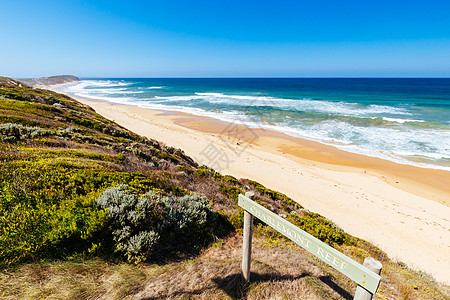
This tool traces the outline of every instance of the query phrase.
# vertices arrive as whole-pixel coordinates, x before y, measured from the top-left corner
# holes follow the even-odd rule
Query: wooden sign
[[[238,205],[252,215],[258,218],[314,255],[320,259],[345,275],[357,283],[372,294],[376,293],[382,276],[377,274],[323,242],[295,226],[291,223],[243,195],[239,194]]]

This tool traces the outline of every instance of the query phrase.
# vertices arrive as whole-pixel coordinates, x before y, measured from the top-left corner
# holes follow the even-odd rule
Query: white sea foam
[[[123,85],[127,85],[124,83],[117,82],[110,80],[88,80],[84,81],[86,82],[88,86],[99,87],[113,87]]]
[[[406,151],[395,151],[396,154],[406,157],[413,157],[422,156],[430,158],[435,160],[450,159],[450,155],[441,154],[437,153],[422,153],[418,154],[414,152]]]
[[[323,101],[306,99],[300,100],[290,100],[288,108],[294,110],[310,112],[318,112],[322,113],[346,116],[352,116],[369,117],[374,115],[387,114],[385,113],[391,114],[406,115],[410,114],[404,109],[395,107],[375,105],[364,106],[360,104],[355,103],[339,102]]]
[[[403,128],[370,127],[355,126],[346,122],[338,121],[326,121],[315,125],[308,129],[322,137],[332,138],[339,142],[346,142],[355,145],[360,148],[365,148],[375,152],[388,153],[401,156],[405,155],[405,149],[408,149],[409,155],[424,156],[437,159],[450,157],[450,132],[446,130],[414,129],[414,130]]]
[[[228,111],[229,112],[213,112],[204,110],[204,109],[192,107],[178,106],[169,106],[162,104],[151,102],[144,102],[136,105],[143,108],[170,111],[174,111],[188,113],[199,116],[210,117],[220,120],[228,122],[234,122],[238,121],[242,124],[247,124],[249,125],[253,123],[249,122],[244,122],[246,116],[240,113]]]
[[[157,96],[153,98],[159,102],[168,101],[166,102],[181,101],[203,100],[212,104],[232,105],[233,106],[272,107],[281,110],[287,110],[322,113],[336,115],[362,117],[368,117],[377,116],[383,114],[406,115],[410,114],[406,109],[391,106],[373,105],[365,106],[355,103],[341,102],[323,101],[307,99],[289,99],[269,97],[261,95],[229,95],[221,93],[198,93],[192,95],[174,96]],[[137,94],[144,93],[144,91],[140,91],[112,89],[111,87],[117,87],[120,82],[108,81],[86,81],[76,87],[86,93],[111,94],[117,93],[126,94]],[[162,89],[161,85],[160,86],[148,87],[148,89]],[[396,119],[399,123],[403,119]],[[406,122],[413,122],[408,119]],[[389,120],[394,120],[394,117]]]
[[[346,151],[389,160],[404,164],[410,164],[422,167],[447,170],[450,170],[450,165],[438,165],[418,162],[424,158],[435,160],[450,159],[450,132],[443,130],[433,131],[431,134],[427,129],[409,131],[386,128],[360,127],[356,126],[340,121],[325,121],[312,126],[292,127],[280,124],[273,125],[267,124],[259,124],[260,127],[276,131],[283,132],[289,135],[308,139],[335,146]],[[412,151],[405,151],[402,149],[409,149]],[[440,135],[440,139],[435,138]]]
[[[122,82],[118,82],[117,85],[122,86],[128,86],[133,84],[134,83],[126,82],[120,81]]]
[[[132,91],[122,88],[109,88],[107,89],[90,89],[89,92],[90,93],[97,95],[101,95],[103,94],[110,95],[114,95],[133,94],[140,94],[145,92],[143,91]]]
[[[140,94],[145,92],[142,91],[131,90],[123,86],[125,85],[120,82],[106,81],[93,81],[87,80],[72,86],[67,87],[67,91],[83,97],[91,97],[98,98],[103,97],[109,95],[116,95],[120,96],[124,94]]]
[[[145,89],[158,89],[163,87],[147,87],[136,89],[122,85],[115,81],[108,80],[104,81],[83,81],[76,85],[68,87],[69,92],[82,97],[99,99],[122,104],[139,106],[145,108],[186,112],[202,116],[206,116],[230,122],[238,122],[249,126],[253,128],[258,127],[283,132],[290,135],[309,139],[336,146],[347,151],[388,159],[401,163],[418,165],[424,167],[450,170],[450,166],[418,163],[423,158],[429,158],[428,161],[450,159],[450,131],[427,128],[408,128],[402,124],[409,122],[426,122],[422,120],[404,117],[412,114],[405,108],[380,105],[365,105],[356,103],[325,101],[306,99],[287,99],[261,96],[257,95],[229,95],[221,93],[195,93],[187,95],[163,96],[164,92],[156,96],[143,97],[137,98],[132,95],[143,93]],[[247,115],[239,111],[244,107],[272,107],[282,115],[282,111],[324,113],[336,119],[308,123],[294,117],[276,118],[267,117],[267,122],[255,115]],[[399,123],[397,127],[367,126],[356,125],[339,119],[346,116],[361,118],[381,119],[388,122]]]
[[[226,104],[230,104],[246,106],[250,105],[255,106],[269,106],[281,109],[285,109],[301,111],[318,112],[351,116],[360,116],[374,114],[391,114],[406,115],[411,114],[406,110],[407,109],[389,106],[375,105],[364,106],[357,103],[339,102],[325,101],[306,99],[290,99],[261,96],[260,95],[254,96],[228,95],[220,93],[196,93],[197,96],[206,96],[212,102],[221,102]],[[241,100],[248,100],[251,102],[244,102]]]
[[[408,122],[422,123],[426,121],[422,120],[410,119],[401,119],[395,118],[383,117],[383,120],[391,122],[401,123],[402,124]]]
[[[439,142],[428,133],[424,132],[412,132],[408,134],[399,131],[395,132],[391,132],[383,130],[366,130],[363,128],[352,128],[352,126],[347,124],[342,124],[339,132],[342,133],[341,138],[333,138],[329,131],[326,130],[327,124],[318,132],[311,128],[304,130],[294,130],[291,128],[273,126],[269,129],[285,132],[286,134],[314,140],[320,142],[331,145],[346,151],[389,160],[404,164],[408,164],[423,167],[437,169],[441,169],[450,171],[450,165],[439,165],[427,163],[420,163],[421,158],[427,158],[434,160],[450,159],[450,152],[445,147],[449,146],[450,137],[448,133],[441,139],[445,141],[446,145],[439,145]],[[353,135],[360,135],[359,140],[365,140],[365,144],[357,144],[347,138]],[[409,140],[412,138],[417,137],[417,133],[421,136],[417,139],[423,139],[424,141],[420,143]],[[402,147],[413,150],[411,151],[404,151]],[[392,140],[397,142],[388,143]],[[417,144],[423,144],[421,147]]]
[[[168,102],[185,101],[189,101],[199,99],[204,99],[200,96],[193,96],[189,95],[187,96],[171,96],[167,97],[163,96],[156,96],[152,99],[154,99],[160,102]]]
[[[275,99],[273,98],[260,95],[255,96],[237,95],[228,95],[221,93],[195,93],[195,95],[202,96],[206,96],[210,97],[231,99],[240,100],[259,101],[261,101],[267,99]]]

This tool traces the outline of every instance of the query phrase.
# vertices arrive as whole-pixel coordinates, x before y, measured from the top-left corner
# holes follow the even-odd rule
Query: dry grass
[[[128,264],[112,264],[102,260],[51,262],[26,264],[19,267],[3,269],[0,273],[0,299],[167,299],[351,299],[356,288],[356,284],[306,252],[286,241],[275,242],[256,236],[253,242],[251,283],[244,283],[240,274],[242,236],[235,235],[216,245],[211,247],[195,258],[163,265],[149,264],[132,265]],[[448,299],[448,286],[439,285],[427,277],[409,270],[403,264],[386,263],[383,270],[383,277],[379,292],[375,295],[374,299]]]
[[[351,291],[345,291],[336,284],[330,276],[310,263],[311,257],[304,252],[292,253],[289,249],[268,246],[256,237],[254,244],[251,283],[244,283],[240,274],[242,236],[229,237],[221,246],[213,246],[197,257],[189,260],[163,265],[147,265],[111,264],[101,260],[92,260],[84,262],[53,262],[28,264],[15,268],[4,269],[0,274],[0,287],[2,299],[34,299],[38,298],[61,299],[170,299],[296,299],[300,297],[311,299],[349,299]]]
[[[88,299],[97,294],[102,285],[101,280],[102,274],[108,271],[109,265],[102,261],[93,260],[85,263],[61,262],[38,264],[40,263],[27,264],[21,267],[3,270],[0,274],[0,294],[3,299]]]

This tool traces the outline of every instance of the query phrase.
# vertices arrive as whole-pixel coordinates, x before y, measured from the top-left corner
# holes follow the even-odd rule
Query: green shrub
[[[47,252],[43,255],[52,257],[86,251],[94,246],[103,242],[103,238],[100,233],[104,232],[107,222],[107,214],[104,210],[100,210],[95,207],[95,195],[92,194],[87,196],[70,198],[63,200],[59,205],[58,209],[48,212],[48,222],[50,226],[49,230],[43,234],[48,240]]]
[[[349,236],[344,232],[340,229],[335,226],[335,224],[316,213],[307,212],[304,216],[299,217],[298,215],[290,215],[289,220],[302,229],[326,243],[330,245],[337,244],[341,245],[342,244],[349,242]]]
[[[216,172],[215,170],[204,165],[199,167],[196,169],[197,173],[200,177],[206,177],[210,176],[214,178],[216,180],[220,180],[222,177],[223,176],[219,174],[221,173]]]
[[[98,236],[99,232],[107,233],[105,226],[107,217],[105,212],[94,207],[96,192],[112,185],[116,185],[122,182],[127,182],[137,190],[150,190],[155,182],[137,173],[126,173],[94,169],[80,169],[58,165],[51,165],[23,155],[10,157],[0,151],[0,264],[7,264],[19,262],[32,257],[58,257],[70,255],[75,252],[83,252],[90,248],[96,243],[102,243],[106,234]]]
[[[35,257],[60,257],[76,252],[82,252],[88,249],[96,242],[94,236],[105,228],[106,217],[105,212],[94,208],[88,197],[78,197],[74,199],[68,198],[57,206],[45,203],[35,198],[29,203],[7,199],[11,194],[6,194],[1,197],[0,214],[0,264],[9,264],[19,262],[25,259]]]
[[[96,201],[97,205],[108,212],[108,216],[115,245],[115,250],[125,256],[128,261],[139,262],[150,258],[154,251],[164,251],[166,255],[175,250],[194,251],[212,241],[212,239],[223,226],[216,221],[220,219],[212,209],[207,199],[196,195],[179,197],[161,197],[153,191],[143,195],[139,195],[127,185],[122,185],[107,189]]]
[[[291,205],[296,208],[303,208],[299,204],[284,194],[267,188],[265,187],[261,184],[255,181],[249,180],[248,181],[249,183],[253,185],[256,190],[261,192],[262,193],[267,195],[273,200],[278,200],[283,201],[288,204]]]
[[[222,178],[223,181],[228,182],[231,184],[233,184],[239,186],[243,186],[243,184],[242,184],[234,177],[230,175],[224,175]]]
[[[235,186],[230,185],[226,185],[222,183],[219,183],[219,191],[226,194],[229,197],[236,200],[238,199],[238,195],[243,193],[240,189],[235,187]]]
[[[19,124],[10,123],[0,124],[0,134],[3,136],[3,140],[8,141],[14,141],[27,139],[32,138],[49,135],[48,131],[42,128],[38,127],[30,127]]]
[[[205,177],[209,174],[207,169],[205,167],[202,166],[198,168],[197,169],[196,171],[197,173],[200,177]]]
[[[159,205],[163,212],[163,218],[160,227],[162,234],[170,237],[169,243],[173,244],[175,241],[175,248],[179,248],[177,244],[181,243],[189,247],[193,247],[206,244],[214,233],[214,227],[216,224],[217,215],[212,209],[207,198],[194,195],[187,195],[179,198],[169,197],[165,197],[160,200]]]
[[[43,208],[35,209],[25,204],[19,204],[12,206],[7,210],[0,206],[0,265],[6,265],[18,262],[31,255],[35,255],[47,241],[46,235],[42,233],[49,230],[48,222],[48,214]]]
[[[59,128],[57,132],[56,131],[56,135],[62,137],[71,138],[78,134],[79,136],[82,131],[81,130],[74,127],[69,127],[65,128]]]
[[[115,250],[125,255],[127,260],[137,262],[144,260],[147,253],[151,251],[159,238],[159,235],[151,229],[154,225],[155,218],[153,216],[155,205],[154,199],[150,199],[157,195],[153,193],[139,197],[127,185],[121,185],[117,187],[110,188],[103,192],[95,201],[96,206],[100,208],[100,212],[106,212],[105,218],[111,226],[112,234],[114,242]],[[103,224],[98,222],[99,225],[95,229],[101,228]],[[88,234],[85,238],[92,236],[94,229],[90,235],[86,232]],[[91,223],[91,228],[95,225]]]
[[[229,216],[229,219],[232,226],[236,229],[241,229],[243,228],[244,218],[244,210],[242,209],[238,209]],[[256,219],[255,217],[254,219]]]

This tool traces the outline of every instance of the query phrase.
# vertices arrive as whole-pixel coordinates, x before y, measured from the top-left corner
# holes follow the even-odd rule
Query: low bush
[[[224,224],[218,224],[218,214],[213,211],[207,198],[196,195],[187,195],[182,197],[163,197],[158,203],[159,208],[161,209],[163,218],[160,227],[161,234],[167,239],[167,246],[171,248],[183,248],[190,250],[189,248],[196,249],[200,246],[204,246],[211,241],[214,237],[218,235],[218,231]]]
[[[2,203],[0,207],[0,265],[7,265],[32,258],[47,257],[64,257],[73,253],[86,251],[97,243],[101,243],[96,236],[98,232],[102,231],[106,222],[106,212],[94,208],[90,197],[79,197],[65,200],[57,206],[34,199],[35,204],[22,202],[16,203],[7,203],[7,199],[1,197]]]
[[[257,182],[252,180],[248,180],[249,183],[254,186],[254,189],[259,192],[268,196],[273,200],[277,201],[278,200],[290,205],[293,207],[298,208],[302,208],[298,203],[284,194],[267,188],[265,187],[261,184]]]
[[[317,213],[307,212],[304,216],[292,215],[289,216],[289,220],[302,229],[326,243],[330,245],[337,244],[339,245],[350,242],[350,239],[348,235],[340,229],[335,226],[332,222],[324,218]]]
[[[30,127],[19,124],[10,123],[0,124],[0,135],[4,141],[10,141],[15,142],[13,141],[21,140],[43,136],[50,134],[47,130],[39,127]]]
[[[236,200],[238,199],[238,195],[240,194],[244,194],[244,192],[234,186],[221,183],[219,183],[219,191],[225,194],[229,197]]]
[[[224,227],[224,219],[219,217],[212,209],[207,199],[196,195],[188,195],[180,197],[163,197],[152,191],[141,195],[125,184],[107,189],[96,201],[98,207],[107,211],[111,230],[115,244],[115,250],[125,256],[129,262],[139,262],[150,258],[155,251],[163,252],[167,255],[175,251],[195,252],[213,240],[214,236],[220,235],[220,229]]]

